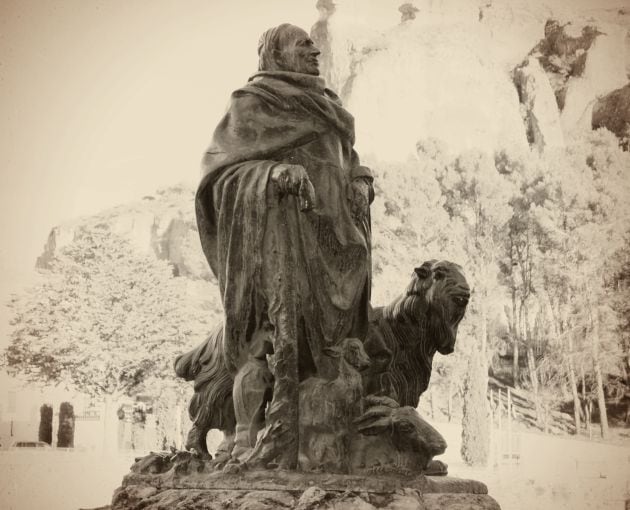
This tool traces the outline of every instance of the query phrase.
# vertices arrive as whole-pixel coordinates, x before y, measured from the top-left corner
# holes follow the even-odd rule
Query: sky
[[[256,46],[261,32],[286,21],[309,29],[318,17],[315,0],[4,0],[0,1],[0,221],[3,241],[0,247],[0,301],[5,302],[9,293],[22,289],[31,279],[34,265],[52,227],[64,221],[142,197],[162,187],[184,182],[194,184],[198,180],[200,158],[233,90],[244,84],[257,67]],[[6,311],[2,308],[0,319],[4,325]]]

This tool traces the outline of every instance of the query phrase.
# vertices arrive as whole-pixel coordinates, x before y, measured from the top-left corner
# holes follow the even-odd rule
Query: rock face
[[[477,7],[461,7],[450,1],[433,11],[429,3],[404,4],[393,2],[363,3],[357,13],[351,1],[339,1],[331,12],[313,28],[313,38],[324,50],[323,71],[332,88],[338,90],[349,110],[355,115],[358,151],[363,155],[375,154],[382,160],[405,161],[414,150],[417,140],[432,138],[445,141],[453,150],[481,147],[491,151],[498,145],[528,147],[519,109],[518,97],[500,58],[479,53],[479,47],[494,48],[494,42],[487,26],[478,22]]]
[[[152,454],[136,463],[114,495],[111,510],[156,510],[166,508],[185,508],[191,510],[219,509],[244,510],[248,509],[269,510],[365,509],[434,510],[445,508],[452,510],[499,510],[499,505],[488,495],[486,486],[479,482],[454,478],[421,476],[404,478],[378,475],[367,478],[354,476],[282,471],[245,471],[232,474],[213,470],[208,462],[196,460],[189,454],[180,452],[171,457],[166,454]]]
[[[46,268],[57,250],[72,242],[77,232],[104,225],[112,232],[130,241],[134,247],[143,252],[152,254],[171,263],[177,276],[185,276],[193,280],[214,281],[201,250],[194,212],[194,190],[183,186],[177,186],[159,191],[153,196],[147,196],[138,202],[122,205],[92,216],[78,219],[55,227],[51,230],[42,255],[38,258],[37,267]]]
[[[187,293],[193,303],[202,309],[217,312],[222,309],[216,288],[216,282],[209,269],[201,248],[196,223],[194,217],[194,190],[183,186],[177,186],[156,192],[155,196],[148,196],[137,202],[121,205],[92,216],[81,218],[56,226],[51,230],[43,251],[35,264],[40,268],[47,268],[57,251],[73,241],[77,233],[91,230],[97,226],[106,228],[127,240],[141,252],[152,254],[172,264],[174,276],[185,277]]]
[[[542,111],[551,112],[545,115],[553,117],[559,112],[561,128],[565,136],[591,128],[591,111],[595,102],[604,94],[626,83],[626,60],[624,39],[627,35],[627,27],[607,23],[579,20],[562,24],[557,19],[548,19],[545,25],[545,36],[533,49],[528,60],[515,70],[515,83],[519,90],[521,102],[524,108],[528,132],[528,140],[540,149],[542,144],[537,135],[537,120]],[[531,69],[533,59],[537,60],[544,71],[549,84],[545,83],[544,76],[537,72],[536,85],[529,79],[523,80],[525,70]],[[556,109],[547,99],[544,110],[538,107],[537,102],[531,100],[532,95],[545,97],[550,84],[555,96]],[[556,147],[557,143],[551,143],[549,147]],[[558,132],[556,128],[546,131]],[[551,139],[559,140],[558,136]]]
[[[576,36],[571,35],[570,28],[576,29],[568,25],[561,25],[559,21],[554,19],[549,19],[545,25],[545,36],[533,50],[548,75],[553,87],[559,109],[564,110],[568,81],[572,78],[579,77],[583,75],[589,50],[597,37],[604,34],[595,27],[590,25],[584,26]]]
[[[411,489],[403,489],[390,494],[372,493],[365,491],[356,492],[336,491],[327,491],[314,486],[301,493],[294,491],[270,490],[230,490],[168,489],[161,492],[154,488],[135,488],[119,494],[119,498],[110,510],[159,510],[167,508],[180,508],[190,510],[222,510],[226,508],[237,510],[373,510],[381,509],[386,510],[500,510],[499,506],[493,498],[487,495],[460,493],[424,493]]]
[[[620,140],[625,150],[629,150],[630,126],[630,83],[624,87],[614,91],[597,101],[596,105],[594,106],[591,120],[593,129],[597,129],[603,127],[614,133]]]
[[[567,136],[590,127],[590,110],[598,98],[625,85],[630,60],[627,16],[624,11],[558,2],[507,0],[468,2],[418,0],[413,2],[387,1],[366,3],[353,0],[319,0],[320,19],[313,28],[312,36],[322,51],[322,71],[332,89],[337,90],[356,119],[358,149],[364,156],[377,155],[380,160],[405,161],[413,151],[416,143],[430,138],[444,144],[455,153],[472,148],[492,152],[503,149],[518,151],[530,144],[540,150],[562,147]]]
[[[547,148],[558,148],[564,146],[564,136],[554,93],[548,78],[537,59],[530,57],[520,66],[515,69],[514,80],[523,109],[523,114],[528,142],[542,152]]]

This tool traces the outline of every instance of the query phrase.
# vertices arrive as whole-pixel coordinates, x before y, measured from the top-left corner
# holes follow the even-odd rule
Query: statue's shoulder
[[[283,103],[282,98],[282,94],[276,86],[268,80],[262,81],[257,79],[255,82],[251,81],[242,87],[234,91],[231,96],[231,104],[232,108],[236,107],[244,109],[253,108],[263,105],[269,106],[269,105],[278,107]]]
[[[262,111],[269,111],[271,106],[271,111],[275,110],[274,105],[278,100],[265,94],[253,87],[247,85],[232,92],[228,103],[227,112],[232,118],[233,122],[236,119],[249,119],[256,116]]]

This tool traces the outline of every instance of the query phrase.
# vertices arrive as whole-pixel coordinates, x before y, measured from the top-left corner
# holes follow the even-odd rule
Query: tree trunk
[[[512,309],[512,315],[510,325],[513,349],[512,372],[512,376],[513,380],[512,384],[515,388],[518,386],[519,374],[519,339],[517,323],[517,306],[516,289],[514,281],[512,281],[511,295]]]
[[[524,335],[526,347],[527,364],[529,377],[532,389],[534,403],[538,424],[541,425],[542,414],[540,409],[539,386],[538,377],[536,371],[536,365],[533,347],[533,340],[529,323],[529,312],[527,304],[523,299],[521,303],[522,331]]]
[[[596,307],[593,314],[593,333],[592,342],[593,368],[595,375],[598,407],[599,411],[601,434],[603,439],[607,439],[609,435],[609,431],[604,391],[602,374],[599,359],[599,331],[599,315]]]
[[[569,353],[568,354],[568,363],[569,381],[573,400],[574,420],[576,429],[575,434],[579,435],[581,426],[580,413],[580,400],[578,391],[576,374],[573,359],[573,352],[574,346],[572,337],[569,333],[568,338]]]
[[[602,378],[601,369],[598,361],[594,361],[594,369],[596,378],[597,390],[598,409],[599,409],[601,433],[603,439],[607,439],[609,436],[609,429],[607,417],[607,413],[605,401],[605,396],[603,386],[603,382]]]
[[[447,406],[448,422],[450,423],[452,419],[452,397],[453,399],[452,390],[452,380],[449,378],[448,386],[447,391]]]
[[[571,361],[569,361],[569,371],[570,385],[573,399],[573,403],[574,419],[576,429],[575,434],[579,435],[581,426],[580,413],[580,400],[578,392],[575,370]]]
[[[518,385],[519,378],[519,345],[518,338],[515,338],[513,342],[513,358],[512,369],[513,385],[515,388],[520,386]]]
[[[585,373],[584,366],[582,363],[580,368],[581,374],[581,380],[582,400],[582,404],[584,411],[584,419],[586,424],[586,428],[590,439],[592,437],[591,421],[590,410],[590,398],[587,397],[586,390]]]
[[[513,386],[518,388],[519,374],[519,337],[517,323],[517,313],[516,294],[515,289],[512,289],[512,324],[511,324],[513,343],[513,353],[512,368]]]
[[[535,409],[537,420],[540,424],[542,416],[540,407],[539,388],[538,379],[536,371],[535,357],[534,356],[533,347],[528,343],[526,352],[527,356],[527,361],[530,381],[532,386],[532,390]]]
[[[523,344],[527,347],[527,340],[525,332],[524,302],[521,298],[518,308],[518,312],[517,335],[517,339]]]
[[[430,405],[430,409],[431,419],[435,419],[435,399],[434,390],[431,388],[428,393],[429,393]]]
[[[117,393],[113,394],[108,394],[104,396],[102,420],[103,424],[102,452],[104,455],[117,453],[118,417],[114,407],[119,398]]]
[[[480,304],[480,325],[481,347],[480,354],[481,352],[481,361],[482,365],[486,371],[485,376],[487,379],[487,339],[488,335],[487,331],[487,310],[485,304],[488,301],[484,298]]]
[[[109,451],[111,446],[108,441],[109,433],[109,422],[111,418],[113,403],[111,395],[105,395],[103,405],[103,410],[101,418],[103,425],[102,448],[102,453],[105,454]]]

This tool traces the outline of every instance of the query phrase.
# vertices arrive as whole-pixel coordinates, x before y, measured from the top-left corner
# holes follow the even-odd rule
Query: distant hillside
[[[217,311],[221,309],[215,280],[201,251],[194,213],[194,189],[183,186],[177,186],[159,191],[136,202],[121,205],[92,216],[88,216],[53,227],[49,235],[43,251],[37,261],[37,267],[46,268],[49,261],[58,249],[72,242],[77,232],[105,225],[114,233],[128,239],[134,247],[145,253],[152,253],[155,257],[171,262],[175,276],[185,277],[188,281],[187,287],[191,296],[198,301],[200,306]]]

